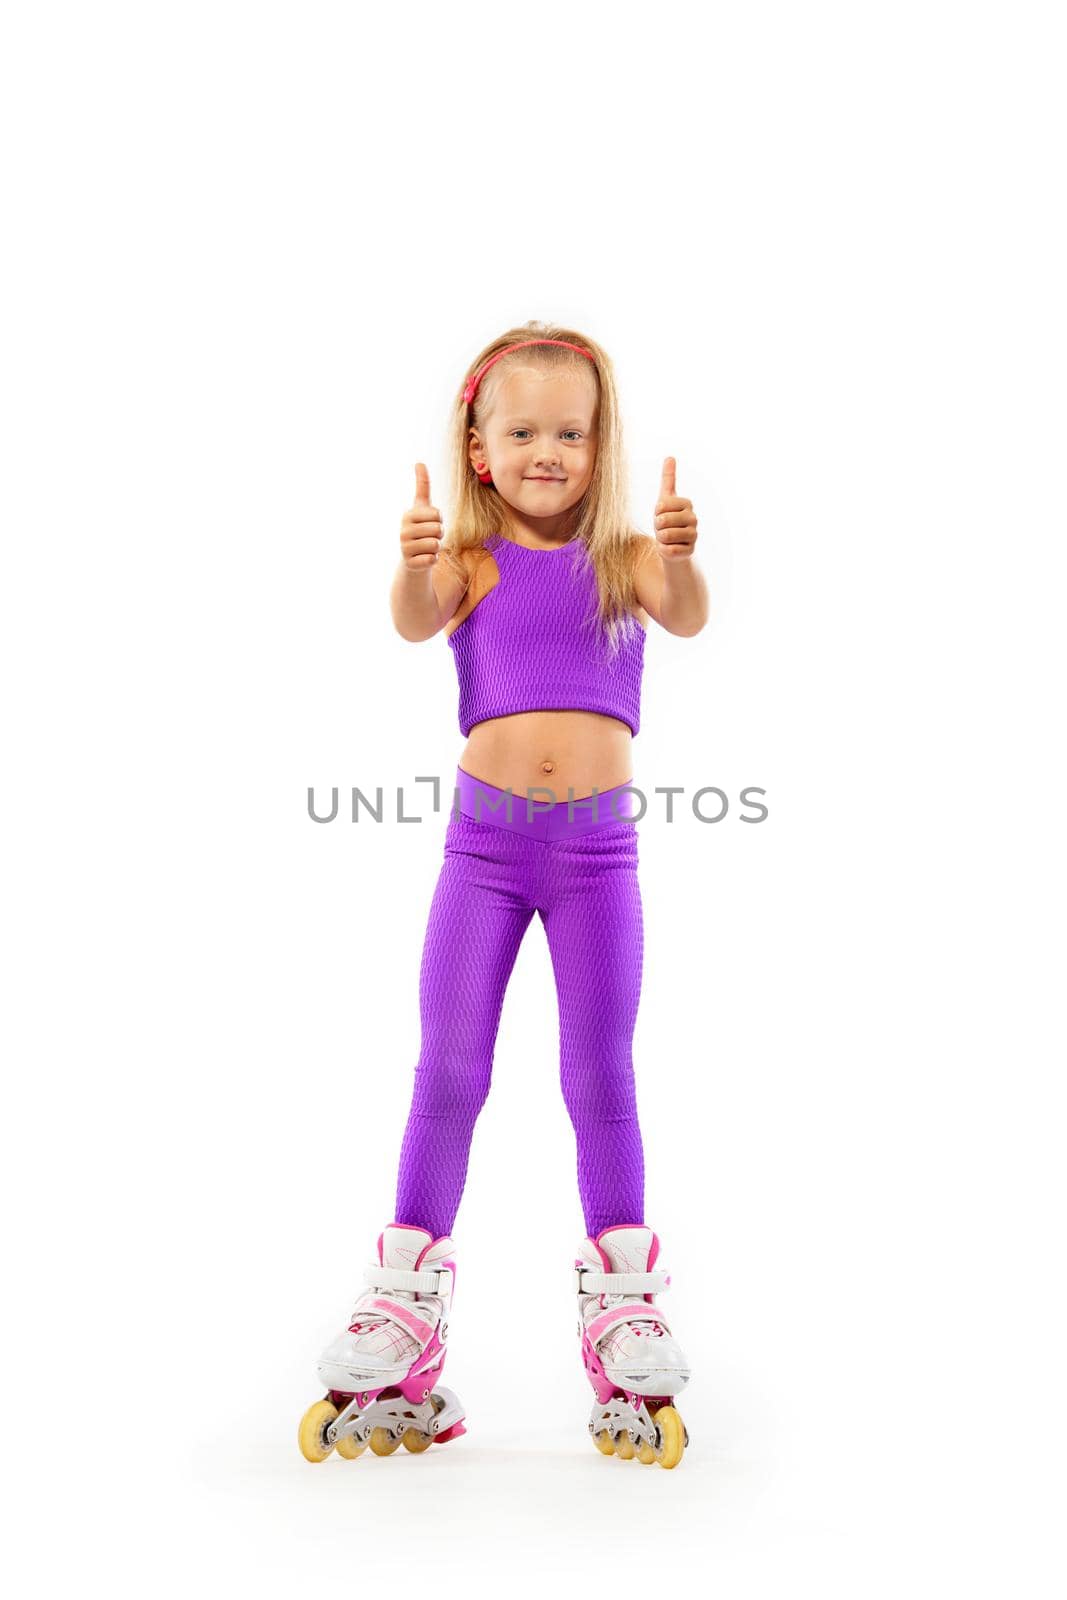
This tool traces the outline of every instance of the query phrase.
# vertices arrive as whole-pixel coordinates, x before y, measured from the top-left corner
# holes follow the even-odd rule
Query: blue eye
[[[582,436],[581,431],[576,429],[564,430],[565,435],[569,434],[574,436],[579,440]],[[526,429],[516,429],[511,431],[511,436],[513,437],[519,434],[529,434],[530,430]]]

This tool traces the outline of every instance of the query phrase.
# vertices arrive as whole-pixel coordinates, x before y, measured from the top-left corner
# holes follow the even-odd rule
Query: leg
[[[495,1042],[507,983],[533,910],[523,891],[523,867],[531,846],[516,835],[462,818],[449,824],[443,862],[431,905],[423,951],[420,980],[421,1050],[416,1069],[413,1099],[401,1149],[394,1220],[429,1229],[435,1238],[450,1234],[463,1190],[475,1122],[489,1091]]]
[[[643,927],[635,830],[610,827],[547,846],[553,853],[542,915],[551,955],[559,1002],[561,1088],[576,1135],[578,1184],[587,1230],[592,1237],[613,1224],[643,1222],[644,1168],[632,1059],[632,1042],[640,996],[643,953]]]

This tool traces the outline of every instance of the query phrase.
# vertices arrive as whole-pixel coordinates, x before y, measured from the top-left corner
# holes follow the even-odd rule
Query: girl
[[[575,1264],[583,1361],[597,1397],[589,1429],[602,1452],[675,1466],[688,1438],[670,1399],[688,1382],[689,1367],[653,1297],[669,1280],[655,1265],[660,1242],[643,1220],[643,1160],[631,1052],[641,982],[643,941],[630,740],[638,731],[646,618],[678,635],[693,635],[707,620],[706,585],[693,560],[697,524],[690,501],[675,495],[674,459],[665,460],[653,540],[629,525],[618,401],[611,363],[599,345],[573,330],[532,323],[493,339],[469,369],[452,418],[455,517],[446,541],[423,464],[415,467],[415,502],[400,524],[401,559],[390,596],[394,623],[405,640],[422,641],[444,631],[456,664],[464,748],[423,950],[420,981],[421,1050],[400,1158],[395,1210],[346,1330],[325,1350],[316,1368],[329,1396],[310,1408],[300,1427],[301,1448],[309,1459],[408,1448],[416,1451],[464,1432],[459,1400],[434,1382],[443,1369],[455,1258],[450,1233],[464,1187],[473,1128],[487,1094],[505,990],[526,928],[537,911],[548,941],[559,1004],[561,1086],[576,1137],[578,1182],[587,1235]]]

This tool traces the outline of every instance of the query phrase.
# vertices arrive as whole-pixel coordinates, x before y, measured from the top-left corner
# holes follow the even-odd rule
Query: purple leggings
[[[610,1225],[643,1223],[644,1171],[631,1050],[641,988],[643,933],[634,796],[624,784],[568,806],[567,800],[529,802],[522,791],[512,796],[456,768],[461,813],[451,815],[425,937],[420,976],[421,1049],[399,1163],[395,1221],[428,1229],[436,1238],[450,1233],[462,1195],[475,1121],[487,1097],[504,995],[525,930],[536,910],[545,927],[558,996],[561,1088],[576,1137],[578,1186],[587,1230],[593,1237]]]

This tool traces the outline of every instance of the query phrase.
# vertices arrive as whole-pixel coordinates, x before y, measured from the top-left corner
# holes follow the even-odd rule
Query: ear
[[[472,426],[469,430],[468,447],[468,458],[471,465],[475,467],[486,460],[485,446],[477,429]]]

